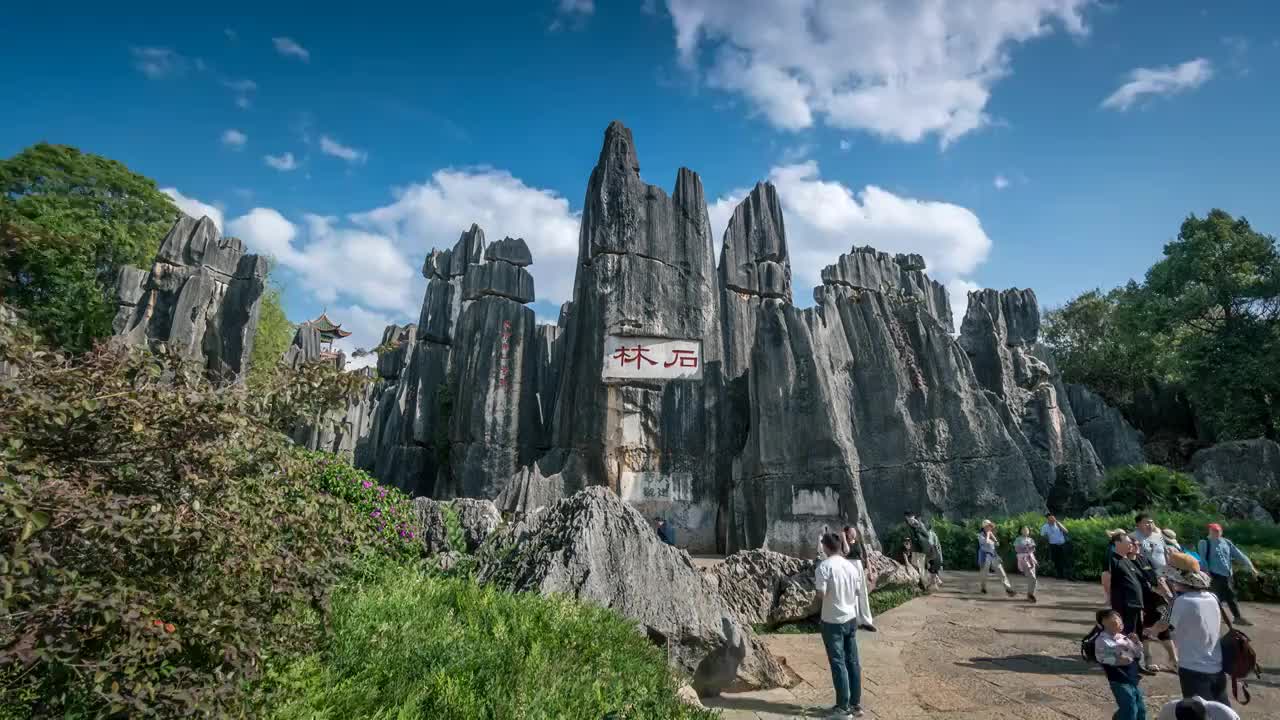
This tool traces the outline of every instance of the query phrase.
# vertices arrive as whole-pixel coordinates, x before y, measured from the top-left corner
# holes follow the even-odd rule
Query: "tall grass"
[[[479,586],[467,579],[435,577],[402,567],[336,596],[331,637],[323,651],[293,663],[274,677],[281,692],[272,716],[280,720],[320,720],[426,718],[528,720],[547,718],[712,718],[712,714],[690,708],[676,698],[677,686],[663,656],[629,621],[610,611],[566,600],[529,594],[511,594]]]

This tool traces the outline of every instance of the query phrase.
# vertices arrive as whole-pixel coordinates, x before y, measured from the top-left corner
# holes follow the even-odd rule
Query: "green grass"
[[[628,620],[610,611],[562,599],[501,592],[464,579],[433,576],[400,566],[363,585],[339,593],[335,599],[332,632],[323,651],[295,662],[272,674],[277,693],[271,716],[280,720],[317,720],[429,718],[528,720],[544,718],[713,718],[712,714],[690,708],[676,698],[677,687],[662,650],[652,645]]]

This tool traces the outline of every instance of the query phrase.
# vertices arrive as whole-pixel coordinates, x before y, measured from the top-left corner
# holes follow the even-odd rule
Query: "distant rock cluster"
[[[784,219],[775,187],[761,182],[736,208],[722,239],[718,266],[701,181],[695,172],[680,168],[672,194],[642,181],[632,133],[617,122],[608,128],[584,201],[574,293],[554,326],[534,322],[532,255],[521,238],[489,242],[475,224],[449,249],[431,251],[422,268],[428,284],[418,324],[386,328],[371,393],[348,409],[344,427],[358,428],[351,451],[356,463],[386,482],[425,498],[491,498],[503,512],[529,513],[590,486],[605,485],[646,516],[663,515],[690,549],[716,553],[756,547],[807,556],[822,525],[854,524],[875,544],[875,531],[896,524],[907,507],[937,516],[962,517],[1045,509],[1080,510],[1108,467],[1141,457],[1141,437],[1097,396],[1064,386],[1039,335],[1039,307],[1031,290],[973,292],[957,339],[946,288],[926,275],[924,258],[856,246],[823,270],[812,308],[796,307]],[[663,364],[644,353],[665,343],[685,343]],[[660,376],[678,358],[686,376]],[[618,376],[618,358],[638,371]]]
[[[118,310],[112,326],[118,340],[128,344],[165,350],[182,358],[203,363],[212,378],[233,383],[247,372],[256,332],[261,296],[265,290],[267,259],[247,252],[241,240],[222,236],[210,218],[194,219],[183,215],[164,238],[150,270],[124,266],[117,279],[116,296]]]

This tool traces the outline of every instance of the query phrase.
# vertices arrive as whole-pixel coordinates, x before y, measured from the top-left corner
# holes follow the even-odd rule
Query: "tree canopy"
[[[1275,438],[1280,430],[1280,373],[1274,371],[1280,361],[1280,254],[1274,237],[1255,231],[1246,220],[1216,209],[1203,218],[1191,215],[1183,222],[1177,237],[1165,246],[1162,258],[1149,269],[1142,283],[1133,282],[1109,292],[1089,291],[1045,315],[1045,335],[1067,379],[1092,387],[1123,408],[1134,403],[1148,383],[1174,384],[1184,389],[1207,441],[1263,436]]]
[[[0,287],[6,301],[25,309],[28,321],[59,345],[72,350],[84,350],[96,339],[108,335],[114,310],[111,293],[119,268],[126,264],[149,265],[164,235],[181,212],[151,179],[131,171],[122,163],[65,146],[39,143],[0,163],[0,260],[4,266]]]

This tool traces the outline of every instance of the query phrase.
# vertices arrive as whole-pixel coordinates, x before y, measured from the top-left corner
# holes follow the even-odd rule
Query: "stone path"
[[[1110,720],[1115,704],[1102,672],[1078,659],[1079,640],[1091,625],[1103,598],[1098,583],[1067,583],[1042,579],[1037,604],[999,594],[980,595],[977,572],[949,572],[944,590],[895,609],[876,619],[879,633],[858,633],[863,671],[863,704],[867,718],[937,720]],[[795,688],[724,695],[703,700],[708,707],[721,709],[724,720],[773,720],[781,718],[823,717],[834,701],[829,669],[819,635],[769,635],[766,642],[804,679]],[[1280,606],[1244,604],[1256,626],[1247,628],[1264,670],[1263,681],[1252,683],[1253,703],[1236,709],[1246,719],[1280,718]],[[1179,696],[1176,674],[1163,673],[1143,680],[1150,719],[1164,702]],[[1157,664],[1168,661],[1158,644],[1152,648]],[[1018,588],[1022,577],[1010,576]]]

